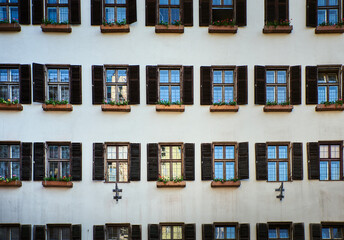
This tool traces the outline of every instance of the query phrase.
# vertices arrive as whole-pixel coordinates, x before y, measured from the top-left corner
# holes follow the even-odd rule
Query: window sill
[[[319,34],[334,33],[344,33],[344,26],[317,26],[315,30],[315,34]]]
[[[19,32],[21,31],[21,27],[19,23],[1,23],[0,26],[0,31],[7,32]]]
[[[210,25],[208,29],[208,33],[229,33],[236,34],[238,29],[238,26],[237,25],[231,26],[230,25],[224,26]]]
[[[4,181],[0,181],[0,187],[20,187],[22,186],[22,182],[18,180],[9,182]]]
[[[71,33],[72,31],[72,29],[70,25],[68,24],[41,24],[41,28],[43,32],[58,32]]]
[[[71,188],[73,187],[73,183],[70,181],[71,182],[59,181],[43,181],[42,183],[43,187],[58,187]]]
[[[129,24],[122,25],[118,25],[114,24],[115,25],[100,25],[100,29],[101,33],[129,33],[130,31],[130,29]]]
[[[155,25],[155,33],[184,33],[184,25],[178,25],[180,26],[174,25],[167,25],[169,26],[161,25]]]
[[[332,104],[328,105],[322,104],[318,104],[315,108],[316,111],[344,111],[344,105]]]
[[[293,105],[265,105],[263,109],[264,112],[292,112],[293,108]]]
[[[293,28],[293,26],[289,25],[291,26],[264,26],[263,31],[264,34],[277,33],[284,33],[288,34],[292,32]]]
[[[219,181],[216,182],[214,181],[211,182],[211,187],[215,188],[224,187],[235,188],[239,188],[241,184],[241,181],[235,181],[237,182],[231,181],[227,181],[223,182]]]
[[[213,105],[211,106],[210,107],[210,112],[238,112],[239,108],[239,106],[237,105]]]
[[[131,110],[131,106],[129,105],[114,105],[105,104],[101,105],[101,107],[102,111],[109,112],[130,112]]]
[[[20,104],[10,104],[8,105],[4,103],[0,103],[0,110],[16,111],[21,111],[23,110],[23,106]]]
[[[42,107],[44,111],[73,111],[73,106],[70,104],[55,105],[51,104],[43,104]]]
[[[157,182],[156,186],[158,187],[156,188],[185,188],[186,186],[186,182],[184,181],[178,182],[168,181],[167,183],[161,182]]]
[[[183,105],[156,105],[156,111],[159,112],[185,112],[185,106]]]

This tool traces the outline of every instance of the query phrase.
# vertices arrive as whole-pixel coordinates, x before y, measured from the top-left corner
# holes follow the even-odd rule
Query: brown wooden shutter
[[[158,70],[157,66],[147,66],[146,69],[146,98],[147,104],[156,104],[158,100]]]
[[[158,148],[158,144],[154,143],[150,143],[148,144],[147,145],[147,181],[157,181],[159,173],[159,169],[158,162],[159,164]]]
[[[303,144],[301,143],[293,143],[292,146],[292,179],[295,180],[303,180],[303,153],[302,148],[303,150]]]
[[[212,148],[212,144],[210,143],[202,143],[201,146],[201,167],[202,165],[201,172],[202,177],[201,175],[202,180],[213,180],[213,173]]]
[[[104,145],[101,143],[94,143],[93,146],[93,180],[104,180]]]
[[[71,72],[70,91],[70,103],[75,104],[82,104],[82,69],[80,65],[71,65],[70,68]]]
[[[157,22],[156,19],[157,15],[157,4],[156,0],[146,0],[146,26],[155,26]]]
[[[209,26],[210,22],[211,22],[210,17],[210,0],[199,0],[199,26]]]
[[[157,224],[148,224],[148,240],[159,240],[160,236],[159,235],[159,225]]]
[[[32,24],[35,25],[40,25],[42,22],[43,17],[44,19],[43,12],[43,0],[32,0]]]
[[[45,230],[45,225],[34,225],[34,232],[33,236],[34,240],[44,240],[46,239],[45,235],[46,237]]]
[[[19,73],[20,77],[20,103],[25,104],[31,104],[31,65],[20,65]]]
[[[184,0],[183,5],[183,24],[186,26],[193,26],[193,0]]]
[[[310,240],[322,240],[321,232],[322,230],[321,224],[309,224],[310,228]]]
[[[131,234],[131,240],[142,240],[142,236],[141,225],[132,225]]]
[[[21,171],[20,180],[25,181],[31,181],[32,179],[32,143],[22,143],[21,146]]]
[[[182,103],[186,105],[193,105],[194,101],[193,92],[194,94],[193,85],[193,66],[184,66],[183,69],[183,88]]]
[[[23,0],[19,1],[19,23],[22,24],[30,24],[30,0]]]
[[[34,143],[34,181],[42,181],[45,176],[45,144],[43,143],[36,143],[38,142]]]
[[[318,102],[318,90],[317,86],[318,70],[316,66],[306,66],[306,104],[317,104]]]
[[[212,84],[211,71],[211,67],[203,66],[202,65],[200,69],[201,77],[201,105],[210,105],[213,103],[212,98]]]
[[[71,10],[70,8],[71,16],[70,23],[73,24],[81,24],[81,17],[80,4],[80,0],[71,0],[71,6],[70,4]]]
[[[276,20],[283,21],[287,19],[289,19],[288,14],[288,9],[287,5],[288,7],[287,1],[289,0],[279,0],[278,3],[278,19]]]
[[[244,105],[248,103],[248,98],[247,79],[248,79],[247,72],[247,66],[238,66],[237,69],[237,104],[240,105]]]
[[[140,81],[139,66],[137,65],[132,65],[134,66],[129,66],[129,104],[140,104]]]
[[[290,68],[290,103],[293,105],[300,105],[302,101],[301,102],[302,96],[302,92],[301,81],[302,83],[301,76],[301,66],[293,66],[291,67]]]
[[[185,176],[184,180],[189,181],[194,181],[195,179],[195,144],[193,143],[185,143],[184,146],[184,166],[185,172],[184,176]]]
[[[126,21],[130,24],[131,24],[137,21],[137,7],[136,0],[128,0],[128,21]]]
[[[105,240],[105,227],[102,225],[97,225],[93,226],[93,240]]]
[[[317,25],[317,0],[307,0],[306,13],[306,26],[311,27],[316,27]]]
[[[196,225],[194,224],[185,224],[185,240],[196,240]]]
[[[340,98],[344,99],[344,65],[342,68],[342,97]],[[344,12],[343,14],[344,17]],[[344,9],[342,10],[344,11]]]
[[[256,227],[257,229],[257,240],[268,240],[268,225],[265,223],[257,223]]]
[[[130,146],[130,177],[129,175],[130,181],[140,181],[141,171],[141,167],[140,169],[141,163],[141,147],[140,143],[131,143]]]
[[[35,63],[33,63],[33,101],[35,102],[39,102],[43,103],[45,100],[45,82],[44,65]]]
[[[264,66],[255,66],[255,104],[264,105],[266,104],[266,71]]]
[[[102,4],[103,0],[91,0],[91,25],[101,25],[102,23]]]
[[[236,0],[236,24],[239,26],[246,26],[247,24],[247,12],[246,8],[247,10],[246,4],[247,6],[246,0]]]
[[[213,225],[211,224],[202,224],[202,240],[213,240],[214,238],[214,234]]]
[[[276,8],[278,7],[275,0],[265,0],[265,23],[270,22],[274,22],[272,21],[277,20],[276,12]]]
[[[92,66],[92,103],[95,104],[102,104],[104,99],[104,87],[103,70],[103,66]]]
[[[305,240],[304,223],[294,223],[293,226],[293,240]]]
[[[240,224],[239,227],[239,240],[250,240],[250,224]]]
[[[21,225],[20,228],[20,240],[31,240],[31,234],[32,236],[31,230],[32,232],[31,228],[32,229],[31,225]]]
[[[266,143],[257,143],[255,144],[256,160],[256,180],[267,180],[267,164],[266,147]]]
[[[79,240],[83,239],[81,238],[82,234],[82,230],[81,232],[82,228],[80,224],[78,225],[72,225],[72,240]]]
[[[243,142],[238,144],[238,178],[241,179],[249,179],[249,143],[247,142]]]
[[[320,170],[319,151],[319,146],[318,142],[309,142],[308,144],[307,142],[308,158],[308,179],[313,180],[319,179],[320,175]]]
[[[72,180],[75,181],[81,181],[82,179],[82,144],[80,143],[72,143],[71,156],[71,172]]]

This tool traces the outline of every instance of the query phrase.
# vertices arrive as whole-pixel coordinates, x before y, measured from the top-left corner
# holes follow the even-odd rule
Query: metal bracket
[[[281,193],[277,196],[275,197],[279,199],[280,199],[281,202],[284,197],[283,193],[285,190],[283,186],[283,182],[282,182],[279,188],[275,189],[276,192],[280,192]]]

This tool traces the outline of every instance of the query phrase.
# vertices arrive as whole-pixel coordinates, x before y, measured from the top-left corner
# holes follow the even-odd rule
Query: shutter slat
[[[194,224],[185,224],[185,240],[196,240],[196,225]]]
[[[80,4],[80,0],[71,0],[70,10],[71,12],[71,16],[70,23],[73,24],[81,24],[81,17]]]
[[[71,156],[71,165],[72,169],[71,174],[73,182],[74,181],[81,181],[82,179],[82,144],[80,143],[72,143]]]
[[[46,236],[45,231],[45,225],[35,225],[34,228],[34,240],[44,240],[46,239],[45,234]]]
[[[264,143],[257,143],[255,144],[256,162],[256,180],[267,180],[267,165],[266,148],[266,144]]]
[[[307,0],[306,13],[306,26],[311,27],[316,27],[317,25],[317,0]]]
[[[305,240],[304,223],[294,223],[293,226],[293,240]]]
[[[202,180],[212,180],[213,178],[213,174],[212,155],[212,145],[209,143],[202,143],[201,146],[201,161],[202,171],[201,169]]]
[[[183,11],[183,20],[184,26],[193,26],[193,0],[184,0]]]
[[[33,101],[35,102],[39,102],[43,103],[45,100],[45,80],[44,69],[44,65],[35,63],[33,63]]]
[[[257,223],[257,240],[268,240],[268,225],[265,223]]]
[[[43,12],[43,0],[32,0],[32,24],[35,25],[40,25],[42,22],[43,17],[44,19]]]
[[[93,180],[104,180],[104,145],[101,143],[94,143],[93,146]]]
[[[239,227],[239,240],[250,240],[250,224],[240,224]]]
[[[157,181],[159,173],[158,158],[158,144],[154,143],[151,143],[147,144],[147,181]]]
[[[266,104],[266,74],[265,67],[263,66],[255,66],[255,104],[264,105]]]
[[[156,22],[156,12],[157,4],[156,0],[146,0],[146,18],[145,20],[146,26],[155,26]]]
[[[201,71],[200,69],[201,77],[201,105],[210,105],[213,103],[212,100],[212,84],[211,71],[211,67],[203,66],[201,66]]]
[[[26,25],[30,24],[30,0],[22,0],[20,1],[19,2],[19,23],[22,24]]]
[[[146,79],[147,83],[146,90],[146,98],[147,104],[156,104],[158,100],[158,74],[157,67],[155,66],[147,66],[146,69]]]
[[[93,240],[105,240],[105,229],[103,225],[97,225],[93,226]]]
[[[183,90],[182,103],[186,105],[192,105],[194,101],[193,92],[193,66],[184,66],[183,69]]]
[[[81,225],[72,225],[72,240],[79,240],[83,239],[81,238],[82,234],[82,229]]]
[[[292,179],[295,180],[303,180],[303,153],[302,148],[303,144],[301,143],[293,143],[292,146]]]
[[[249,179],[249,143],[247,142],[243,142],[238,144],[238,175],[239,179]]]
[[[194,181],[195,179],[195,145],[194,143],[185,143],[184,146],[184,152],[185,176],[184,180],[191,181],[189,180]]]
[[[137,21],[137,5],[136,0],[128,0],[128,10],[129,14],[128,19],[128,23],[131,24]]]
[[[200,0],[199,5],[199,26],[209,26],[210,22],[210,0]]]
[[[269,22],[274,22],[272,21],[277,20],[277,17],[275,13],[276,13],[276,1],[274,0],[266,0],[265,3],[266,3],[265,16],[266,23]]]
[[[317,87],[318,75],[318,70],[316,66],[306,66],[306,104],[317,104],[318,102],[318,91]]]
[[[104,99],[104,89],[103,70],[103,66],[92,66],[92,103],[95,104],[102,104]]]
[[[131,240],[141,240],[142,238],[142,234],[141,225],[132,225],[131,238]]]
[[[236,0],[236,24],[239,26],[246,26],[247,24],[247,0]]]
[[[319,151],[319,144],[316,142],[309,142],[308,144],[307,142],[308,158],[308,179],[313,180],[319,179],[320,175],[320,170]]]
[[[139,66],[137,65],[133,66],[129,66],[129,104],[140,104],[140,83]]]
[[[205,240],[213,240],[214,238],[213,225],[211,224],[202,224],[202,235],[203,235],[202,239]]]
[[[25,104],[31,104],[31,65],[20,65],[19,73],[20,75],[20,103]]]
[[[149,224],[148,227],[148,240],[159,240],[159,225],[157,224]]]
[[[23,181],[31,181],[32,177],[32,143],[22,143],[21,146],[21,175],[20,179]]]
[[[102,23],[102,1],[104,0],[91,0],[91,25],[101,25]]]
[[[70,99],[70,103],[75,104],[82,104],[82,69],[80,65],[71,65],[70,67],[71,73],[70,92],[71,97]]]
[[[248,96],[247,79],[248,79],[247,74],[247,66],[238,66],[237,69],[237,104],[239,105],[243,105],[248,103]]]
[[[141,150],[140,146],[142,146],[138,143],[131,143],[130,146],[130,180],[133,181],[140,181],[141,171],[140,164],[141,166]]]
[[[302,90],[301,83],[301,66],[292,66],[290,69],[290,103],[293,105],[300,105],[301,103],[302,92],[300,91]]]
[[[45,144],[43,143],[34,143],[34,181],[42,181],[45,176]]]
[[[31,225],[21,225],[20,228],[21,226],[20,235],[20,240],[31,240],[31,235],[32,235],[31,231],[32,231]]]
[[[320,240],[322,239],[321,232],[321,224],[309,224],[310,228],[310,240]]]

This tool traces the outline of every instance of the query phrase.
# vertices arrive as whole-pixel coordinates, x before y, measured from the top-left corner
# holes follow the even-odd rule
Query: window
[[[106,228],[107,231],[106,236],[107,237],[106,240],[129,240],[129,226],[122,226],[118,225],[115,226],[107,225]]]
[[[234,9],[233,0],[212,0],[212,7],[211,16],[212,22],[219,21],[227,19],[230,20],[234,19]]]
[[[48,86],[47,89],[47,96],[48,100],[61,101],[65,100],[69,102],[69,83],[70,81],[69,70],[68,68],[64,69],[48,68],[47,73],[48,74],[47,81]]]
[[[321,233],[322,239],[327,239],[332,240],[339,239],[343,240],[344,239],[343,232],[343,226],[337,226],[323,225],[322,227],[322,231]]]
[[[236,177],[236,157],[235,150],[236,146],[234,145],[226,145],[214,144],[214,175],[214,179],[224,179],[228,180],[237,178]]]
[[[181,101],[181,70],[179,69],[167,69],[161,68],[163,69],[159,69],[159,97],[160,101],[168,101],[172,103],[180,103]]]
[[[237,239],[236,226],[224,225],[215,225],[215,230],[214,228],[215,234],[215,239],[223,240],[230,239],[234,240]]]
[[[115,69],[107,68],[106,71],[106,88],[105,93],[106,91],[106,95],[105,99],[108,101],[112,101],[119,102],[128,101],[128,90],[127,73],[127,69]]]
[[[333,102],[337,101],[340,97],[340,87],[339,74],[338,69],[319,69],[318,72],[318,104],[320,104],[324,102]]]
[[[289,20],[289,5],[289,0],[282,0],[284,1],[278,0],[265,0],[265,24],[277,22],[277,23],[281,23],[283,21]]]
[[[180,11],[180,0],[159,0],[159,23],[165,23],[172,24],[181,20]]]
[[[69,21],[69,0],[46,0],[46,18],[51,21],[58,23],[68,23]]]
[[[19,17],[18,8],[19,10],[19,5],[18,0],[0,0],[0,20],[6,21],[7,20],[10,22],[18,22]]]
[[[282,240],[290,239],[290,227],[287,225],[280,225],[275,226],[273,225],[269,225],[268,234],[268,236],[269,240]]]
[[[70,174],[70,145],[58,144],[51,143],[53,144],[48,144],[48,177],[59,178],[68,177]]]
[[[107,165],[106,163],[107,168],[106,173],[106,181],[111,182],[128,182],[128,145],[112,145],[108,144],[106,147],[106,157]]]
[[[342,145],[340,144],[320,144],[319,146],[320,168],[320,180],[340,180],[341,176],[340,176],[342,165]]]
[[[12,178],[16,177],[20,179],[20,145],[18,144],[0,144],[0,176],[4,178]]]
[[[173,144],[169,145],[161,144],[160,147],[160,173],[161,177],[171,179],[178,179],[182,178],[183,174],[182,161],[183,163],[182,149],[182,145],[180,144]]]
[[[19,240],[20,238],[20,231],[18,226],[0,226],[0,239],[3,240]]]
[[[340,17],[340,15],[339,11],[340,7],[339,0],[318,0],[317,3],[317,19],[318,25],[320,25],[324,23],[327,23],[332,25],[337,23]]]
[[[236,91],[234,81],[234,70],[229,70],[213,69],[213,103],[224,102],[230,102],[235,101],[236,97]]]
[[[267,103],[272,102],[277,102],[278,104],[287,102],[289,100],[288,97],[288,91],[287,78],[288,74],[286,70],[266,70],[266,101]]]
[[[183,226],[181,225],[161,225],[161,239],[164,240],[182,240],[183,238]]]
[[[126,15],[127,7],[126,0],[104,0],[104,5],[105,21],[109,23],[118,22],[122,22],[120,23],[126,22]]]
[[[48,235],[48,240],[71,240],[71,230],[70,226],[48,226],[48,232],[47,237]]]
[[[20,92],[19,87],[19,68],[0,68],[0,98],[6,100],[10,99],[12,101],[18,100],[19,101]]]
[[[289,179],[289,145],[275,145],[269,144],[267,147],[268,172],[268,181],[288,181]]]

